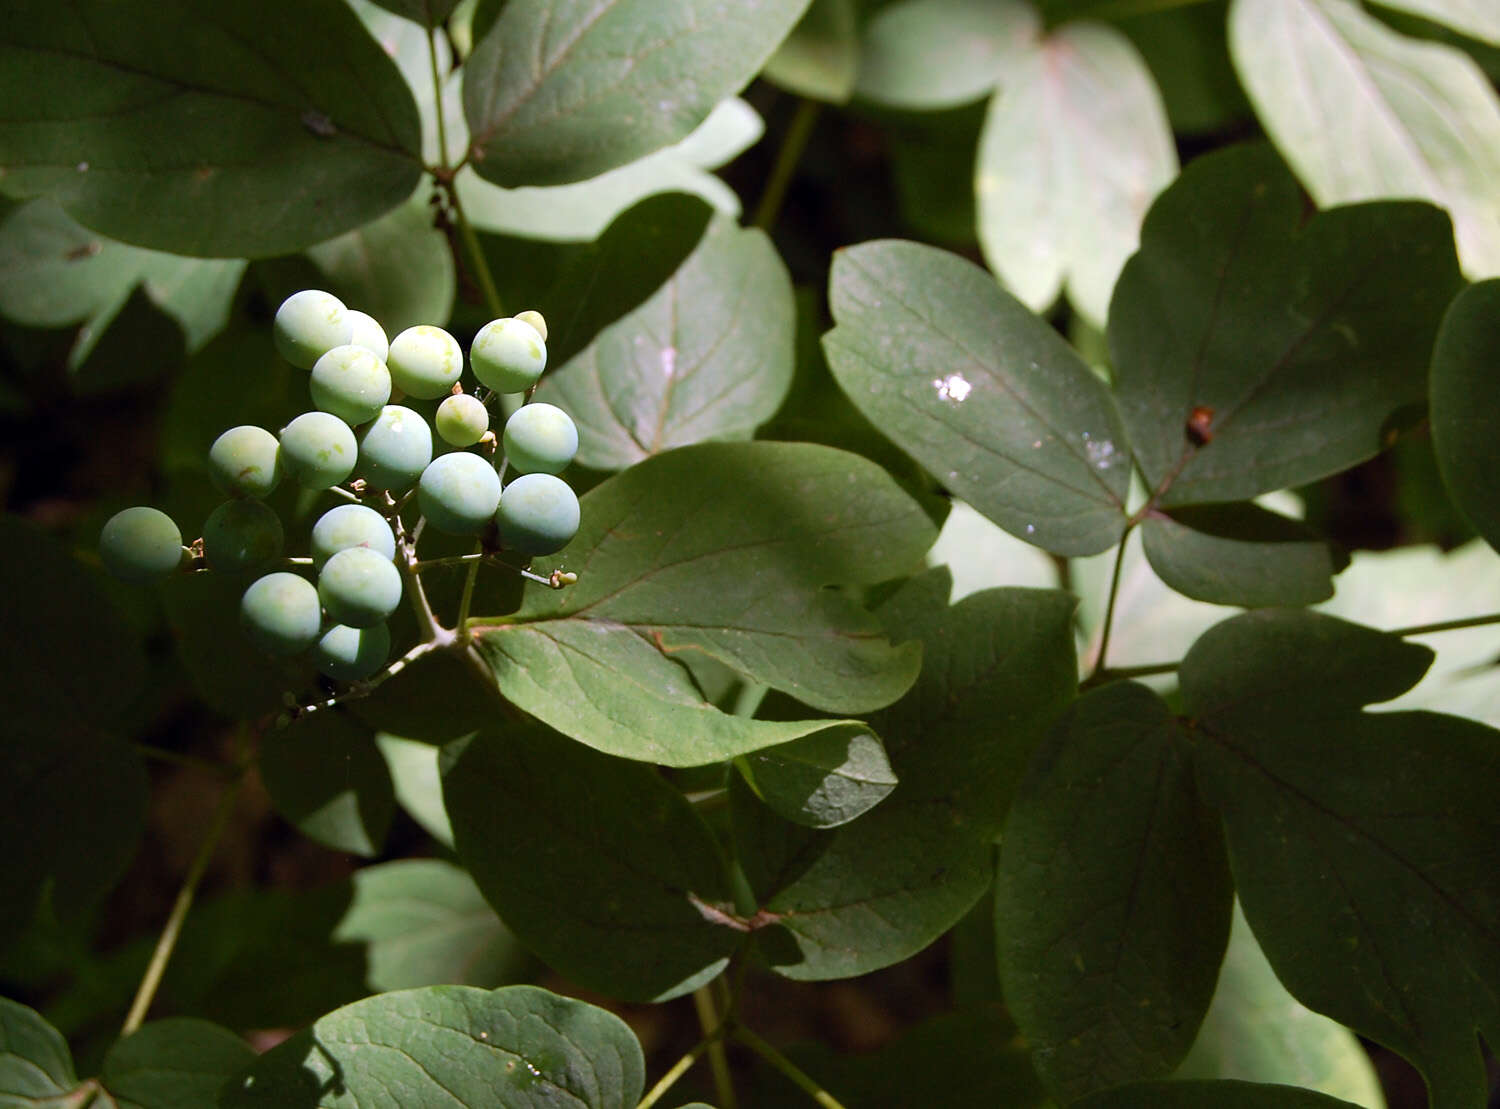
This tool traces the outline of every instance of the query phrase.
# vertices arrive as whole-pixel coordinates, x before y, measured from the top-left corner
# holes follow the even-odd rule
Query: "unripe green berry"
[[[387,360],[389,349],[389,341],[383,328],[373,317],[361,311],[349,310],[349,315],[353,328],[353,334],[349,342],[373,352],[383,363]]]
[[[478,455],[466,452],[456,452],[438,457],[423,471],[418,488],[419,507],[431,526],[447,534],[475,535],[486,529],[502,495],[500,479],[491,463]]]
[[[530,324],[515,317],[490,321],[477,333],[470,349],[470,361],[477,379],[487,387],[501,393],[514,393],[524,391],[536,383],[546,366],[546,346],[541,334]]]
[[[580,521],[580,507],[576,496],[566,482],[550,474],[536,473],[520,476],[506,485],[496,512],[500,540],[504,547],[529,555],[545,555],[561,550],[576,534]]]
[[[203,527],[203,544],[205,559],[211,569],[231,573],[252,570],[279,556],[282,552],[284,537],[281,521],[274,511],[261,502],[252,498],[242,498],[224,502],[211,513]]]
[[[489,429],[489,412],[485,405],[474,396],[467,394],[454,394],[443,400],[436,411],[434,422],[439,435],[444,441],[456,447],[467,447],[478,443]]]
[[[433,449],[431,430],[420,413],[401,405],[387,405],[360,435],[358,473],[370,488],[388,490],[394,494],[403,493],[415,483],[432,459]]]
[[[387,362],[394,385],[409,396],[421,399],[432,399],[447,393],[461,378],[463,367],[462,349],[456,340],[441,328],[429,325],[420,325],[404,330],[391,341]]]
[[[255,644],[269,653],[285,656],[300,653],[318,640],[321,623],[321,608],[317,591],[311,583],[294,573],[282,571],[263,576],[249,586],[242,597],[240,613],[242,627]]]
[[[336,416],[321,411],[305,413],[295,418],[283,429],[280,437],[282,464],[287,473],[303,487],[315,490],[330,488],[346,480],[353,471],[358,456],[355,436],[347,424]]]
[[[369,677],[381,669],[389,656],[391,639],[387,625],[383,621],[366,628],[355,628],[341,624],[334,626],[321,636],[313,652],[313,660],[319,671],[328,677],[338,681],[357,681]]]
[[[558,474],[573,460],[578,448],[578,434],[575,424],[565,411],[551,404],[538,402],[526,405],[515,411],[507,421],[503,435],[503,446],[507,462],[520,472]]]
[[[226,495],[263,497],[274,491],[282,476],[279,440],[270,432],[254,425],[242,425],[228,429],[219,436],[209,450],[209,472],[216,486]]]
[[[310,370],[324,353],[333,348],[351,341],[353,329],[346,307],[336,296],[320,290],[303,290],[287,298],[277,310],[273,327],[274,344],[282,357],[295,366]]]
[[[388,559],[395,558],[395,539],[389,522],[376,511],[364,505],[341,504],[325,512],[313,526],[310,538],[310,552],[315,568],[321,569],[332,556],[342,550],[359,547],[375,550]]]
[[[163,577],[177,568],[184,555],[180,530],[168,515],[150,506],[138,506],[125,509],[111,517],[102,528],[99,543],[101,560],[112,575],[126,582],[141,583]]]
[[[400,573],[391,560],[379,552],[363,547],[355,547],[336,552],[320,570],[317,591],[323,607],[333,621],[356,628],[366,628],[383,621],[393,613],[400,603],[402,588]]]
[[[516,314],[515,319],[530,324],[538,333],[545,342],[548,336],[548,331],[544,316],[537,310],[526,310]]]
[[[346,344],[331,349],[318,359],[311,372],[310,393],[316,408],[339,417],[352,427],[365,423],[376,417],[391,395],[392,379],[385,364],[370,351],[354,344]]]

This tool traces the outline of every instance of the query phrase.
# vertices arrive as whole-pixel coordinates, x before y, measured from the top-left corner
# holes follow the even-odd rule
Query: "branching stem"
[[[719,1109],[737,1109],[737,1102],[722,1035],[725,1024],[717,1012],[711,991],[712,983],[708,983],[693,992],[693,1001],[708,1052]]]
[[[1091,681],[1106,671],[1106,656],[1113,624],[1126,547],[1130,532],[1128,526],[1120,539],[1112,572],[1100,639],[1090,679]]]
[[[831,1094],[772,1045],[750,1029],[742,1025],[736,1025],[732,1030],[732,1035],[758,1054],[806,1093],[819,1105],[827,1109],[844,1109],[843,1105]]]

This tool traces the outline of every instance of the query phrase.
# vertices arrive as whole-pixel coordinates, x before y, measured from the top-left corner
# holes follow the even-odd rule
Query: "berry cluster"
[[[497,445],[486,400],[532,390],[546,365],[546,323],[536,311],[489,322],[476,334],[468,362],[486,397],[463,392],[464,354],[458,342],[441,327],[410,327],[389,341],[378,322],[325,292],[307,289],[288,298],[275,314],[276,349],[291,364],[310,371],[311,410],[292,419],[277,436],[258,426],[230,427],[209,448],[209,472],[228,499],[209,515],[198,542],[185,549],[177,523],[156,508],[128,507],[105,523],[98,548],[106,568],[124,581],[149,582],[181,568],[237,573],[263,572],[278,561],[313,568],[317,584],[293,570],[275,569],[252,580],[241,599],[241,622],[250,639],[270,654],[290,656],[310,650],[320,672],[338,681],[361,681],[385,667],[392,647],[386,621],[400,604],[405,586],[397,556],[416,572],[415,541],[424,525],[448,534],[481,537],[488,552],[512,551],[526,557],[558,552],[573,538],[580,521],[578,498],[559,475],[578,449],[577,429],[568,414],[548,403],[524,403],[507,419]],[[311,558],[282,560],[285,533],[278,515],[262,501],[285,477],[312,491],[337,490],[347,501],[322,514],[311,529]],[[434,458],[433,430],[421,413],[394,400],[440,398],[432,423],[442,441],[455,449]],[[400,511],[414,496],[425,523],[406,530]]]

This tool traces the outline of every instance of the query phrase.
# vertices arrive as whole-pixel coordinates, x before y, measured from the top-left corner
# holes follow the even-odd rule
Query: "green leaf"
[[[1008,81],[1020,59],[1034,48],[1041,22],[1032,6],[1019,0],[901,0],[884,6],[872,16],[862,38],[856,92],[865,99],[894,107],[926,111],[961,106],[986,96],[998,81]]]
[[[1500,199],[1492,185],[1500,176],[1500,99],[1477,64],[1456,48],[1397,35],[1349,0],[1234,0],[1230,15],[1230,48],[1241,79],[1265,126],[1320,207],[1388,197],[1424,198],[1449,210],[1465,272],[1477,278],[1500,273]],[[1326,126],[1336,116],[1339,126]]]
[[[1447,220],[1437,209],[1417,203],[1381,203],[1334,209],[1305,222],[1296,184],[1267,147],[1249,144],[1199,159],[1155,202],[1142,230],[1142,246],[1121,274],[1112,305],[1108,336],[1116,372],[1116,400],[1145,479],[1160,504],[1238,501],[1341,471],[1381,450],[1384,425],[1399,408],[1424,400],[1427,358],[1441,313],[1460,283]]]
[[[1078,1102],[1075,1109],[1202,1109],[1205,1105],[1218,1109],[1355,1109],[1350,1103],[1318,1093],[1289,1086],[1227,1081],[1143,1082],[1116,1088]]]
[[[860,53],[859,49],[857,0],[813,0],[804,15],[767,61],[760,75],[791,93],[836,104],[847,102],[854,88]]]
[[[1443,320],[1432,358],[1430,385],[1430,413],[1433,443],[1445,484],[1457,507],[1493,547],[1500,548],[1500,493],[1496,477],[1500,470],[1500,403],[1495,390],[1496,367],[1500,365],[1500,278],[1466,288],[1454,301]]]
[[[716,761],[849,721],[782,723],[727,717],[705,703],[671,656],[682,651],[702,652],[756,682],[774,687],[823,712],[861,712],[890,703],[907,690],[920,666],[916,645],[890,646],[875,621],[848,593],[829,586],[866,584],[896,576],[915,565],[935,535],[929,519],[883,470],[856,456],[814,444],[754,443],[687,446],[646,460],[598,486],[583,498],[581,531],[562,554],[533,564],[542,574],[556,567],[578,572],[579,582],[561,591],[531,590],[517,615],[477,624],[478,650],[493,668],[505,697],[574,738],[611,753],[679,766]]]
[[[396,805],[390,774],[369,730],[339,711],[326,711],[304,716],[266,737],[259,764],[264,784],[277,811],[307,836],[331,848],[370,857],[381,852]]]
[[[78,1086],[70,1051],[62,1036],[33,1009],[0,996],[0,1106],[17,1109],[42,1103],[46,1099],[62,1097]]]
[[[725,219],[716,221],[681,267],[645,303],[600,333],[587,348],[546,377],[536,397],[563,407],[579,427],[578,463],[600,470],[621,469],[661,451],[703,440],[746,437],[778,410],[790,384],[793,370],[794,310],[791,285],[786,269],[770,240],[758,229],[741,229]]]
[[[391,339],[404,329],[420,324],[446,325],[452,312],[456,285],[453,254],[446,236],[433,226],[430,206],[419,196],[377,220],[307,250],[309,257],[326,278],[325,285],[351,307],[364,311],[379,321]]]
[[[1500,871],[1494,855],[1500,832],[1491,789],[1500,734],[1473,721],[1430,713],[1360,713],[1361,705],[1391,698],[1414,684],[1432,656],[1426,648],[1322,615],[1292,610],[1267,610],[1235,618],[1205,635],[1187,656],[1180,672],[1185,709],[1191,714],[1195,764],[1207,797],[1221,812],[1243,910],[1277,976],[1301,1002],[1408,1056],[1424,1074],[1434,1106],[1481,1104],[1487,1087],[1476,1032],[1493,1041],[1500,1033]]]
[[[1229,0],[1214,0],[1189,6],[1142,11],[1137,15],[1113,20],[1139,50],[1158,86],[1173,132],[1195,134],[1209,132],[1228,133],[1251,118],[1253,112],[1237,80],[1229,54],[1226,25]]]
[[[525,958],[519,944],[485,901],[473,879],[461,869],[440,860],[409,859],[359,869],[353,876],[353,902],[328,938],[335,943],[361,945],[366,952],[368,988],[383,991],[441,984],[463,984],[492,988],[518,976]]]
[[[385,760],[394,786],[396,800],[403,810],[438,842],[451,849],[453,845],[453,833],[443,803],[439,769],[440,747],[381,732],[375,736],[376,746]]]
[[[844,249],[835,258],[830,279],[831,308],[837,325],[822,341],[834,376],[858,409],[945,485],[1007,531],[1057,554],[1090,554],[1115,545],[1123,531],[1131,466],[1122,427],[1104,385],[1051,327],[997,287],[986,273],[954,255],[913,243],[881,241]]]
[[[219,1095],[224,1109],[264,1105],[349,1109],[398,1104],[504,1105],[516,1109],[551,1109],[565,1101],[592,1109],[632,1109],[642,1091],[645,1067],[639,1044],[625,1022],[605,1010],[531,986],[512,986],[489,992],[465,986],[437,986],[382,994],[338,1009],[260,1058]]]
[[[84,0],[76,5],[35,5],[16,11],[0,33],[0,60],[13,90],[0,126],[0,163],[7,167],[3,188],[12,196],[52,195],[78,222],[122,241],[193,256],[256,257],[288,252],[363,224],[404,200],[418,183],[421,134],[417,111],[396,68],[342,2],[286,0],[222,5],[207,11],[191,0],[162,0],[149,19],[108,0]]]
[[[1342,1026],[1303,1007],[1280,984],[1236,905],[1229,943],[1214,997],[1191,1050],[1173,1077],[1185,1079],[1229,1079],[1278,1083],[1307,1088],[1371,1109],[1385,1109],[1385,1100],[1371,1060],[1355,1036]]]
[[[737,760],[738,769],[759,798],[785,819],[814,828],[829,828],[850,822],[883,800],[896,787],[897,779],[878,738],[861,727],[830,728],[805,738],[753,752]]]
[[[85,323],[87,333],[69,359],[75,369],[124,305],[132,289],[140,283],[151,300],[182,327],[190,353],[198,349],[226,325],[232,300],[246,265],[242,260],[209,260],[186,258],[133,247],[111,240],[79,226],[50,198],[42,198],[14,209],[0,225],[0,312],[18,322],[39,327],[57,327]]]
[[[980,139],[975,181],[980,241],[987,263],[1024,303],[1038,311],[1049,308],[1066,283],[1070,302],[1096,327],[1108,318],[1111,293],[1123,264],[1136,248],[1141,221],[1153,197],[1175,177],[1178,162],[1163,104],[1143,60],[1123,33],[1101,24],[1073,23],[1050,34],[1036,48],[1017,56],[1004,75],[999,93],[992,99]]]
[[[227,1029],[206,1021],[184,1017],[151,1022],[113,1045],[105,1057],[101,1077],[105,1090],[121,1109],[197,1109],[216,1104],[217,1091],[231,1077],[257,1058],[256,1053],[244,1040]]]
[[[725,916],[733,900],[726,868],[712,834],[685,799],[651,768],[602,755],[543,728],[516,728],[500,734],[481,734],[464,745],[444,771],[444,792],[459,854],[486,898],[525,945],[570,979],[619,998],[660,1001],[690,991],[719,974],[744,937]]]
[[[1173,589],[1196,600],[1247,607],[1311,605],[1333,596],[1332,575],[1338,571],[1331,550],[1309,527],[1249,503],[1191,506],[1148,517],[1143,526],[1144,551],[1153,568]]]
[[[1184,1058],[1209,1004],[1229,934],[1232,893],[1221,831],[1198,797],[1190,765],[1168,708],[1154,693],[1135,683],[1114,683],[1082,697],[1036,753],[1006,823],[996,884],[997,953],[1006,1001],[1033,1050],[1033,1060],[1048,1085],[1067,1103],[1119,1083],[1165,1076]]]
[[[809,0],[687,0],[664,7],[653,0],[610,0],[601,6],[578,0],[511,0],[465,64],[464,103],[476,169],[486,179],[503,186],[560,184],[592,177],[683,138],[707,117],[714,105],[746,86],[801,16]]]
[[[381,7],[427,28],[436,28],[446,21],[456,6],[459,0],[375,0]]]
[[[1500,47],[1500,10],[1482,0],[1376,0],[1381,7],[1403,12],[1443,25],[1470,37]]]
[[[441,90],[447,148],[447,166],[457,165],[463,157],[467,146],[467,132],[462,123],[461,73],[453,70],[452,32],[431,37],[421,17],[399,14],[374,0],[345,0],[371,35],[394,62],[407,83],[421,118],[422,156],[428,166],[442,163],[438,140],[437,113],[439,90],[434,87],[433,56],[435,52],[438,71],[448,75]],[[404,0],[394,0],[399,6]]]
[[[694,195],[722,214],[736,219],[742,210],[738,194],[710,171],[731,161],[761,137],[765,126],[754,108],[736,97],[720,102],[703,122],[683,140],[584,181],[568,185],[505,189],[484,180],[466,166],[454,180],[470,223],[484,230],[528,238],[567,242],[595,241],[618,215],[648,196],[671,192]]]

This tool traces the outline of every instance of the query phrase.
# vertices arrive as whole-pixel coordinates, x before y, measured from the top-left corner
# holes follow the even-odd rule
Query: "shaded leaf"
[[[1494,1039],[1500,1031],[1500,854],[1500,830],[1492,790],[1500,741],[1495,731],[1465,719],[1429,713],[1360,713],[1360,706],[1396,696],[1416,682],[1432,656],[1426,648],[1322,615],[1292,610],[1268,610],[1235,618],[1205,635],[1187,656],[1180,672],[1184,702],[1192,718],[1195,763],[1207,797],[1222,813],[1236,882],[1246,918],[1280,979],[1299,1000],[1408,1056],[1423,1073],[1434,1105],[1478,1104],[1487,1088],[1475,1033]]]
[[[804,15],[764,65],[761,75],[774,84],[799,95],[838,104],[846,102],[852,93],[859,61],[858,0],[813,0]]]
[[[1461,33],[1500,47],[1500,10],[1482,0],[1378,0],[1379,6],[1414,15],[1448,27]]]
[[[1038,750],[1006,822],[996,883],[997,954],[1006,1002],[1032,1047],[1033,1060],[1048,1085],[1067,1103],[1122,1082],[1165,1076],[1185,1057],[1211,998],[1229,933],[1232,891],[1221,831],[1198,797],[1189,763],[1168,708],[1154,693],[1134,683],[1113,683],[1082,697]]]
[[[375,736],[376,746],[385,760],[394,786],[396,800],[403,810],[438,842],[451,849],[453,845],[453,834],[443,803],[439,768],[440,748],[431,744],[383,733]]]
[[[863,728],[826,729],[805,738],[752,752],[737,760],[737,766],[756,795],[785,819],[811,827],[828,829],[851,821],[879,803],[897,786],[896,777],[878,738]]]
[[[933,110],[960,106],[986,96],[998,81],[1007,83],[1019,60],[1033,48],[1041,26],[1034,8],[1020,0],[901,0],[882,7],[871,17],[862,37],[856,90],[860,97],[890,106],[919,110]]]
[[[1120,1087],[1096,1095],[1077,1103],[1077,1109],[1198,1109],[1209,1104],[1218,1109],[1354,1109],[1349,1103],[1319,1093],[1283,1085],[1227,1081],[1143,1082]]]
[[[912,243],[881,240],[838,252],[830,278],[831,307],[837,326],[822,340],[832,373],[857,408],[952,491],[1009,532],[1057,554],[1085,554],[1107,549],[1122,535],[1130,468],[1123,430],[1104,386],[1054,330],[999,288],[985,272],[952,254]]]
[[[1444,481],[1457,507],[1493,547],[1500,548],[1500,427],[1500,403],[1495,386],[1500,359],[1500,282],[1500,278],[1466,288],[1453,302],[1443,320],[1432,358],[1430,385],[1430,414],[1434,447]]]
[[[458,0],[374,0],[382,7],[400,16],[429,28],[438,27],[447,19],[457,5]]]
[[[1236,905],[1229,943],[1215,993],[1191,1050],[1174,1076],[1183,1079],[1228,1079],[1277,1083],[1311,1089],[1371,1109],[1384,1109],[1385,1100],[1371,1060],[1355,1036],[1342,1026],[1301,1006],[1280,984]]]
[[[790,279],[774,247],[763,232],[717,221],[682,265],[646,302],[599,334],[585,350],[547,376],[536,397],[563,407],[579,427],[578,463],[600,470],[620,469],[667,449],[709,439],[745,437],[777,411],[790,385],[793,367],[794,312]]]
[[[1174,589],[1190,598],[1220,604],[1256,607],[1272,605],[1301,606],[1324,601],[1333,595],[1332,575],[1338,570],[1330,546],[1304,525],[1249,503],[1195,506],[1149,516],[1143,525],[1144,552],[1153,569]]]
[[[227,1029],[206,1021],[184,1017],[150,1022],[112,1046],[104,1059],[101,1077],[105,1089],[121,1109],[197,1109],[216,1104],[216,1094],[225,1081],[256,1059],[256,1052],[244,1040]]]
[[[896,198],[905,222],[919,238],[940,245],[970,249],[977,241],[977,221],[974,188],[977,143],[986,108],[982,101],[963,108],[890,119],[884,128]]]
[[[549,1109],[564,1100],[592,1109],[626,1109],[635,1105],[644,1084],[644,1063],[638,1042],[624,1022],[607,1011],[530,986],[510,986],[492,992],[461,986],[439,986],[383,994],[340,1008],[260,1058],[220,1094],[219,1104],[227,1109],[258,1105],[336,1109],[394,1104],[423,1105],[437,1100],[466,1105],[500,1104],[517,1109]]]
[[[1111,293],[1123,264],[1137,247],[1140,224],[1152,199],[1177,173],[1177,158],[1161,98],[1141,57],[1123,34],[1102,24],[1071,23],[1048,35],[1036,48],[1016,56],[1003,77],[1000,90],[991,103],[980,138],[975,181],[980,241],[987,263],[1024,303],[1038,311],[1048,308],[1066,285],[1071,304],[1097,327],[1108,318]]]
[[[0,1105],[22,1107],[64,1096],[78,1085],[69,1049],[62,1036],[33,1009],[0,996]]]
[[[1111,308],[1109,340],[1116,372],[1116,401],[1145,480],[1161,504],[1173,505],[1243,500],[1340,471],[1380,451],[1384,426],[1397,409],[1423,400],[1428,353],[1442,311],[1460,283],[1447,220],[1439,210],[1415,202],[1359,205],[1320,213],[1304,224],[1298,188],[1268,147],[1248,144],[1196,160],[1154,204],[1142,231],[1142,247],[1122,272]]]
[[[50,194],[80,223],[125,242],[195,256],[258,257],[291,251],[364,223],[406,199],[420,176],[418,112],[397,70],[342,2],[281,0],[204,8],[188,0],[163,0],[149,18],[107,0],[86,0],[74,5],[30,5],[14,12],[0,33],[0,53],[16,94],[0,126],[0,163],[7,167],[3,188],[14,197]]]
[[[305,834],[328,847],[371,857],[382,849],[396,805],[390,774],[369,730],[337,710],[309,714],[266,736],[258,767],[275,809]]]
[[[571,979],[620,998],[659,1001],[688,992],[719,974],[744,937],[720,918],[733,905],[728,875],[713,835],[682,796],[651,768],[602,755],[546,729],[516,729],[478,736],[462,747],[444,771],[444,793],[460,856],[489,902],[529,948]]]
[[[809,0],[685,0],[665,7],[650,0],[612,0],[602,5],[577,0],[511,0],[465,64],[464,103],[476,169],[484,178],[503,186],[560,184],[592,177],[683,138],[707,117],[714,105],[746,86],[805,11]]]
[[[700,651],[754,681],[776,688],[821,711],[860,712],[891,702],[910,686],[920,665],[916,645],[892,647],[874,619],[834,584],[862,584],[893,577],[912,567],[932,540],[933,528],[921,509],[881,469],[856,456],[812,444],[761,443],[689,446],[646,460],[595,488],[583,498],[582,528],[562,554],[533,564],[543,574],[556,566],[579,574],[579,582],[562,591],[531,590],[517,615],[476,625],[477,644],[507,698],[570,736],[611,753],[673,765],[709,763],[848,722],[822,720],[788,724],[728,717],[704,702],[672,655]]]
[[[1321,207],[1391,197],[1423,198],[1448,209],[1465,271],[1476,278],[1500,273],[1500,199],[1492,185],[1500,175],[1500,99],[1477,64],[1454,47],[1407,38],[1390,30],[1349,0],[1235,0],[1230,9],[1230,47],[1239,75],[1266,129]],[[1338,118],[1338,127],[1327,127],[1328,118]]]
[[[1252,110],[1237,80],[1229,54],[1226,26],[1229,0],[1214,0],[1208,3],[1151,11],[1113,20],[1139,50],[1158,87],[1174,132],[1199,133],[1214,131],[1226,132],[1252,116]]]

